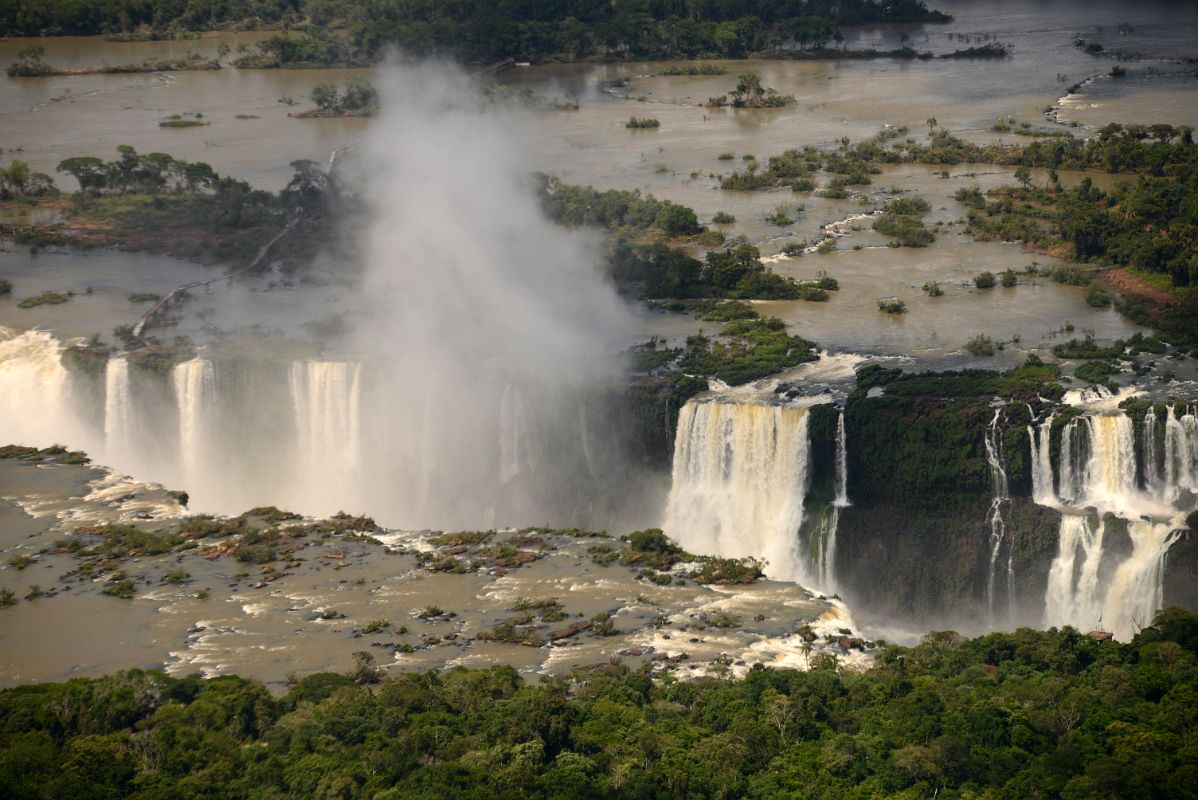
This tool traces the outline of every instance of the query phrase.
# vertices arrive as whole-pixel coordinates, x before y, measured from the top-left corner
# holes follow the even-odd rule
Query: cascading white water
[[[1128,499],[1137,495],[1135,442],[1133,425],[1129,417],[1121,415],[1102,415],[1086,418],[1089,424],[1091,451],[1085,475],[1085,497],[1088,503],[1108,508],[1126,507]]]
[[[800,553],[799,540],[809,465],[808,413],[806,408],[715,402],[689,402],[681,409],[673,463],[673,480],[666,512],[665,532],[689,551],[731,557],[757,557],[766,561],[765,573],[774,578],[803,582],[808,576]]]
[[[82,434],[80,425],[71,410],[68,398],[70,383],[68,374],[61,361],[62,345],[51,333],[43,331],[28,331],[20,333],[0,326],[0,442],[44,446],[60,443],[83,448],[91,443]]]
[[[838,413],[837,434],[837,447],[835,459],[836,483],[836,496],[833,502],[834,507],[847,507],[851,504],[848,497],[847,487],[848,477],[847,450],[847,440],[845,426],[845,414],[843,408]]]
[[[811,536],[810,552],[815,586],[826,595],[834,594],[839,590],[835,574],[836,540],[839,523],[840,509],[851,505],[847,489],[848,468],[847,463],[847,443],[844,412],[842,408],[838,415],[835,460],[835,496],[832,503],[820,513]]]
[[[1177,524],[1170,522],[1161,523],[1148,520],[1130,522],[1128,533],[1132,541],[1133,549],[1129,557],[1120,564],[1111,580],[1103,610],[1103,622],[1108,625],[1116,637],[1124,640],[1132,638],[1141,628],[1150,625],[1156,613],[1162,607],[1164,558],[1168,549],[1180,535]]]
[[[1059,533],[1058,553],[1050,567],[1046,595],[1045,624],[1049,626],[1073,625],[1088,631],[1099,626],[1102,612],[1102,588],[1099,584],[1098,569],[1101,561],[1104,526],[1100,520],[1081,513],[1066,513],[1062,517]]]
[[[1156,431],[1158,420],[1156,412],[1150,408],[1143,419],[1143,472],[1145,489],[1158,498],[1162,497],[1164,493],[1164,485],[1161,474]]]
[[[499,422],[499,468],[501,480],[506,484],[523,473],[535,471],[536,449],[533,440],[536,429],[535,423],[523,393],[509,384],[505,388],[501,398]]]
[[[1052,423],[1057,414],[1053,413],[1037,426],[1030,422],[1027,428],[1031,449],[1031,473],[1034,502],[1041,505],[1056,506],[1058,502],[1054,486],[1054,479],[1050,448]]]
[[[1164,556],[1175,539],[1185,512],[1171,505],[1178,497],[1186,479],[1184,456],[1193,440],[1171,410],[1166,422],[1164,476],[1155,470],[1155,419],[1151,411],[1144,421],[1144,489],[1138,487],[1134,425],[1123,413],[1080,417],[1070,421],[1062,432],[1060,463],[1060,496],[1067,505],[1061,521],[1057,554],[1052,562],[1046,593],[1045,624],[1072,625],[1085,630],[1103,626],[1121,639],[1129,639],[1140,628],[1150,623],[1162,600]],[[1104,582],[1098,570],[1106,554],[1103,546],[1111,541],[1102,518],[1109,513],[1126,521],[1133,552],[1116,565]],[[1049,430],[1043,427],[1039,443],[1033,440],[1034,462]],[[1056,503],[1043,503],[1046,495],[1038,490],[1035,501],[1056,507]],[[1094,508],[1093,514],[1078,511],[1082,507]]]
[[[1165,498],[1171,500],[1176,499],[1182,490],[1198,490],[1198,418],[1185,409],[1179,418],[1174,406],[1168,406],[1165,429]]]
[[[309,500],[308,507],[323,509],[323,513],[329,513],[354,504],[361,495],[360,364],[341,361],[307,361],[293,363],[290,372],[290,385],[298,440],[300,483]]]
[[[216,381],[213,363],[209,360],[198,357],[175,365],[172,375],[179,425],[179,452],[182,480],[190,487],[201,481],[208,464],[215,430],[214,418],[216,398]]]
[[[134,414],[128,361],[120,356],[108,359],[105,374],[104,437],[105,459],[113,466],[129,469],[131,460],[136,457],[136,447],[134,431]]]
[[[1007,537],[1005,514],[1010,501],[1009,484],[1004,458],[1001,422],[1002,410],[996,409],[986,431],[984,442],[987,461],[991,479],[992,499],[987,515],[987,525],[990,531],[989,542],[990,553],[987,586],[987,604],[992,620],[995,614],[997,567],[1000,551]],[[1008,546],[1009,557],[1007,570],[1008,592],[1008,605],[1013,601],[1013,548]]]
[[[836,535],[839,522],[840,506],[833,504],[826,507],[819,516],[813,535],[813,544],[814,578],[816,582],[813,588],[817,588],[826,595],[835,595],[838,586],[835,575]]]

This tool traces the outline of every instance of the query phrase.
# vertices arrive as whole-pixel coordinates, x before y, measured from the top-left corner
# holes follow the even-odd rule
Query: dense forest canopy
[[[700,56],[705,55],[738,56],[788,40],[819,46],[839,36],[834,26],[879,22],[939,22],[951,19],[916,0],[601,0],[465,0],[451,3],[422,0],[128,0],[0,0],[0,35],[122,34],[147,29],[162,32],[293,26],[318,39],[334,28],[348,32],[337,44],[348,50],[323,60],[349,63],[376,56],[392,44],[416,55],[439,52],[474,60],[496,60],[510,57],[574,59],[596,57]]]
[[[207,680],[134,670],[103,678],[19,687],[0,692],[0,794],[13,800],[89,798],[374,798],[846,798],[1180,798],[1198,795],[1198,617],[1174,608],[1163,612],[1129,644],[1098,640],[1070,628],[991,634],[970,641],[950,632],[928,634],[917,648],[884,646],[875,667],[861,673],[839,669],[835,655],[812,655],[808,672],[752,667],[744,679],[713,677],[685,682],[610,663],[532,684],[509,667],[403,674],[384,680],[366,652],[349,673],[308,675],[277,698],[256,682],[228,676]]]

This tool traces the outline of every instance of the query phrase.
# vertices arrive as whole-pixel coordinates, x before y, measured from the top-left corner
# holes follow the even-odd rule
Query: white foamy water
[[[803,518],[803,503],[808,481],[809,446],[807,408],[693,401],[685,405],[680,414],[673,464],[673,481],[666,514],[665,532],[689,551],[731,557],[754,556],[766,560],[766,573],[773,578],[798,581],[806,577],[799,552],[799,532]]]
[[[210,360],[197,358],[175,365],[172,376],[178,416],[180,461],[183,480],[189,485],[194,485],[202,480],[207,470],[213,467],[210,458],[210,446],[216,432],[215,408],[216,398],[216,380],[214,367]]]
[[[306,505],[330,513],[346,506],[353,506],[360,495],[361,473],[361,437],[360,420],[361,364],[342,361],[306,361],[293,364],[290,373],[290,384],[298,441],[300,482],[309,499]]]
[[[1163,455],[1157,445],[1158,420],[1155,411],[1149,411],[1142,427],[1144,443],[1138,455],[1133,422],[1124,412],[1106,410],[1113,397],[1094,400],[1099,412],[1071,420],[1062,431],[1055,493],[1053,472],[1047,456],[1051,416],[1034,431],[1029,429],[1035,502],[1063,510],[1057,552],[1052,563],[1045,595],[1045,625],[1072,625],[1084,630],[1103,628],[1125,641],[1150,622],[1163,601],[1164,557],[1184,526],[1185,509],[1176,504],[1186,490],[1193,490],[1193,466],[1198,445],[1198,424],[1186,424],[1170,406],[1166,414]],[[1109,514],[1124,521],[1133,548],[1130,554],[1118,557],[1111,549],[1115,539],[1104,516]]]

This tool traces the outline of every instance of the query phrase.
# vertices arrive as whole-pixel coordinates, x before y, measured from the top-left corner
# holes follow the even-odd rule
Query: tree
[[[935,128],[938,126],[938,122],[937,118],[933,116],[927,118],[926,123],[929,129],[929,134],[933,133]]]
[[[6,193],[10,191],[16,195],[24,195],[31,171],[27,163],[15,158],[7,168],[0,167],[0,193]]]
[[[761,84],[760,77],[753,73],[746,73],[739,76],[735,91],[735,94],[742,97],[746,96],[759,97],[764,94],[764,90]]]
[[[310,96],[312,101],[319,108],[323,110],[329,110],[333,109],[338,105],[339,99],[339,93],[336,86],[329,84],[317,84],[311,91]]]
[[[78,156],[63,160],[56,168],[57,172],[71,174],[79,184],[81,194],[86,194],[89,189],[102,189],[106,184],[104,162],[99,158],[87,156]]]
[[[700,233],[702,228],[694,211],[688,207],[666,202],[657,214],[655,222],[670,237]]]
[[[316,161],[304,159],[290,162],[295,174],[282,193],[283,199],[306,213],[317,213],[323,210],[326,192],[329,187],[329,177]]]
[[[1025,191],[1030,188],[1031,178],[1031,173],[1029,168],[1025,166],[1019,166],[1014,172],[1014,177],[1023,187]]]

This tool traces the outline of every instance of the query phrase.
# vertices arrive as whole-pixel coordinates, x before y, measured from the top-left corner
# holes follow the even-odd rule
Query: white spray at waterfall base
[[[87,447],[93,443],[93,438],[74,411],[70,401],[71,388],[69,375],[61,361],[62,344],[49,332],[33,330],[20,333],[0,326],[0,443],[19,443],[42,447],[57,443],[68,443],[74,448]]]

